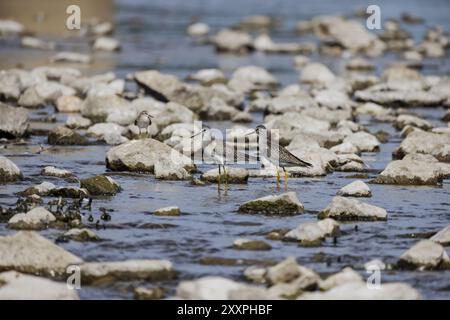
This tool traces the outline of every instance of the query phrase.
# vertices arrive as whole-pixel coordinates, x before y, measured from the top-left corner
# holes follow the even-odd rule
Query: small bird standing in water
[[[284,175],[285,189],[287,189],[288,174],[285,167],[311,167],[313,165],[301,159],[294,155],[284,147],[277,140],[273,140],[270,130],[267,130],[264,125],[258,125],[254,131],[247,134],[248,135],[255,133],[258,135],[258,146],[260,143],[260,138],[265,137],[266,139],[267,156],[262,154],[262,157],[266,157],[269,161],[277,167],[277,188],[279,185],[280,176],[278,168],[280,167],[284,170]],[[272,146],[272,139],[274,143],[275,141],[275,146]]]
[[[141,130],[145,128],[145,132],[148,133],[148,127],[152,124],[152,120],[150,120],[154,117],[148,113],[148,112],[144,110],[145,111],[140,112],[138,116],[135,121],[135,125],[139,128],[139,135],[141,135]]]

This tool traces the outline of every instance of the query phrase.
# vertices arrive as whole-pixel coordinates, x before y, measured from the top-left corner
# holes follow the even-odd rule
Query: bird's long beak
[[[245,134],[245,136],[248,136],[253,134],[256,133],[256,130],[254,130],[249,133]]]
[[[191,136],[191,139],[195,137],[204,132],[205,132],[205,129],[202,129],[201,131]]]

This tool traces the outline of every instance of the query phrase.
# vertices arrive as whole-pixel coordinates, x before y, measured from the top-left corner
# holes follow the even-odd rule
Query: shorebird
[[[277,188],[279,187],[279,183],[280,177],[279,168],[281,167],[284,173],[284,179],[285,189],[287,189],[288,174],[285,167],[311,167],[313,165],[301,159],[294,155],[281,145],[280,145],[278,140],[273,140],[270,130],[267,130],[264,125],[258,125],[255,130],[246,135],[250,135],[256,133],[258,138],[258,154],[260,149],[259,145],[260,145],[261,138],[266,138],[265,146],[267,150],[262,156],[265,157],[273,164],[277,167]],[[272,142],[274,142],[275,146],[272,146]]]
[[[225,190],[227,189],[228,183],[228,174],[225,165],[228,163],[236,163],[246,161],[255,158],[244,152],[239,151],[237,141],[229,141],[221,139],[218,139],[211,134],[211,129],[209,126],[203,125],[203,129],[199,132],[191,136],[191,138],[205,133],[210,132],[211,140],[203,149],[203,137],[202,140],[202,159],[207,158],[207,160],[211,161],[218,165],[219,174],[218,177],[218,189],[220,190],[221,178],[222,172],[222,168],[225,176]]]
[[[151,117],[152,118],[154,117],[148,113],[148,112],[144,110],[145,111],[140,112],[135,121],[135,125],[139,128],[139,135],[141,135],[141,130],[145,128],[147,134],[148,132],[148,128],[152,123]]]

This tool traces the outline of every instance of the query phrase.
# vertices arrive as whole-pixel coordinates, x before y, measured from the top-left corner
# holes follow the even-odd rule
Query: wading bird
[[[312,164],[302,160],[288,151],[285,147],[281,146],[278,140],[272,138],[271,132],[263,125],[258,125],[255,130],[246,135],[250,135],[256,133],[258,138],[258,154],[262,148],[268,151],[259,156],[264,157],[277,167],[277,188],[279,187],[279,183],[280,177],[279,168],[281,167],[284,172],[284,178],[285,188],[287,190],[288,174],[285,167],[312,167]],[[267,140],[263,141],[265,148],[260,147],[262,138]]]
[[[154,117],[148,113],[148,112],[144,110],[145,111],[140,112],[136,119],[134,124],[139,128],[139,135],[141,135],[141,130],[145,128],[145,132],[148,133],[148,128],[152,123],[151,117],[152,118]]]

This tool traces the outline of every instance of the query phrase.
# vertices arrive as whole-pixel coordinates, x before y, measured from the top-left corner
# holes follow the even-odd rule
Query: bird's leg
[[[286,167],[282,167],[282,168],[284,172],[284,182],[285,190],[287,190],[288,177],[288,173],[285,168]]]
[[[228,174],[227,174],[225,166],[223,166],[225,177],[225,192],[228,188]]]
[[[220,193],[221,176],[221,167],[219,164],[218,169],[219,169],[218,182],[218,192]]]
[[[279,185],[280,175],[278,168],[277,167],[276,179],[277,189],[279,189]]]

